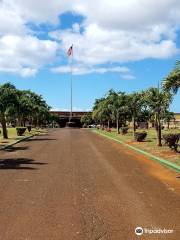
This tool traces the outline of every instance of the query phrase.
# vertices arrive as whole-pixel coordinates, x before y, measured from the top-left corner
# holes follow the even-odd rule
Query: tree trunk
[[[17,123],[18,126],[21,126],[21,118],[22,117],[18,116]]]
[[[159,118],[158,116],[157,123],[157,134],[158,140],[157,144],[158,146],[162,146],[161,135],[161,123]]]
[[[110,127],[110,121],[108,119],[108,130]]]
[[[38,117],[35,117],[35,128],[39,127],[38,126]]]
[[[118,117],[116,121],[117,133],[119,134],[120,133],[119,130],[119,120]]]
[[[37,117],[37,127],[40,127],[40,124],[39,117]]]
[[[6,121],[4,113],[2,113],[1,116],[1,121],[3,133],[3,137],[6,139],[8,139],[7,129],[6,125]]]
[[[132,120],[133,122],[133,135],[135,135],[136,127],[135,117],[133,116]]]
[[[169,128],[170,122],[168,120],[167,125],[168,130]]]

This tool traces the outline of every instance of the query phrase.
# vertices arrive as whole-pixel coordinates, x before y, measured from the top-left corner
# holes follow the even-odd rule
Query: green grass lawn
[[[105,131],[100,130],[96,130],[99,131],[110,136],[112,136],[130,145],[134,146],[138,148],[146,151],[154,155],[162,158],[177,164],[178,165],[180,165],[180,153],[177,153],[169,148],[168,146],[165,146],[163,141],[162,140],[163,145],[162,147],[158,147],[157,144],[157,135],[155,130],[153,129],[149,129],[147,132],[147,136],[145,141],[143,142],[136,142],[133,138],[133,133],[132,129],[129,129],[127,134],[126,135],[118,134],[116,133],[116,129],[112,129],[112,131],[113,132],[109,133]],[[162,134],[169,133],[180,133],[180,130],[172,129],[170,130],[164,130],[163,129]],[[136,130],[139,131],[144,131],[142,130]]]
[[[8,139],[3,139],[2,129],[0,127],[1,132],[0,137],[0,148],[4,146],[12,143],[27,136],[33,135],[37,135],[44,134],[48,131],[44,129],[37,129],[33,128],[29,134],[28,130],[26,130],[24,134],[22,135],[24,136],[17,136],[16,129],[17,128],[10,128],[6,129],[8,130]]]

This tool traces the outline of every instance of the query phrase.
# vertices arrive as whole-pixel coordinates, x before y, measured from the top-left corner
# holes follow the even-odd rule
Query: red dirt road
[[[17,145],[5,152],[0,151],[0,240],[104,240],[167,239],[176,240],[180,239],[180,194],[178,174],[169,170],[134,152],[127,149],[119,144],[92,133],[88,130],[76,129],[59,129],[50,131],[48,135],[37,137]],[[150,229],[158,228],[173,229],[174,233],[164,234],[144,234],[140,236],[135,236],[134,229],[138,226]]]

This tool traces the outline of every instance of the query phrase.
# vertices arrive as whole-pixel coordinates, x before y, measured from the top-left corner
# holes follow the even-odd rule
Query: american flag
[[[67,54],[69,58],[72,54],[73,56],[73,45],[68,49]]]

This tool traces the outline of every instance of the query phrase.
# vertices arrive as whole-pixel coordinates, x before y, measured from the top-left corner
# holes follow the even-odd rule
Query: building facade
[[[180,129],[180,113],[174,113],[174,119],[172,119],[169,123],[169,128],[176,128]],[[168,127],[168,123],[166,122],[165,122],[162,124],[166,127]]]
[[[50,111],[52,115],[57,117],[59,118],[58,123],[60,127],[65,127],[67,122],[69,121],[70,116],[70,112],[68,111]],[[72,114],[72,121],[75,122],[76,122],[77,126],[81,127],[81,117],[87,113],[89,112],[86,111],[73,111]]]

